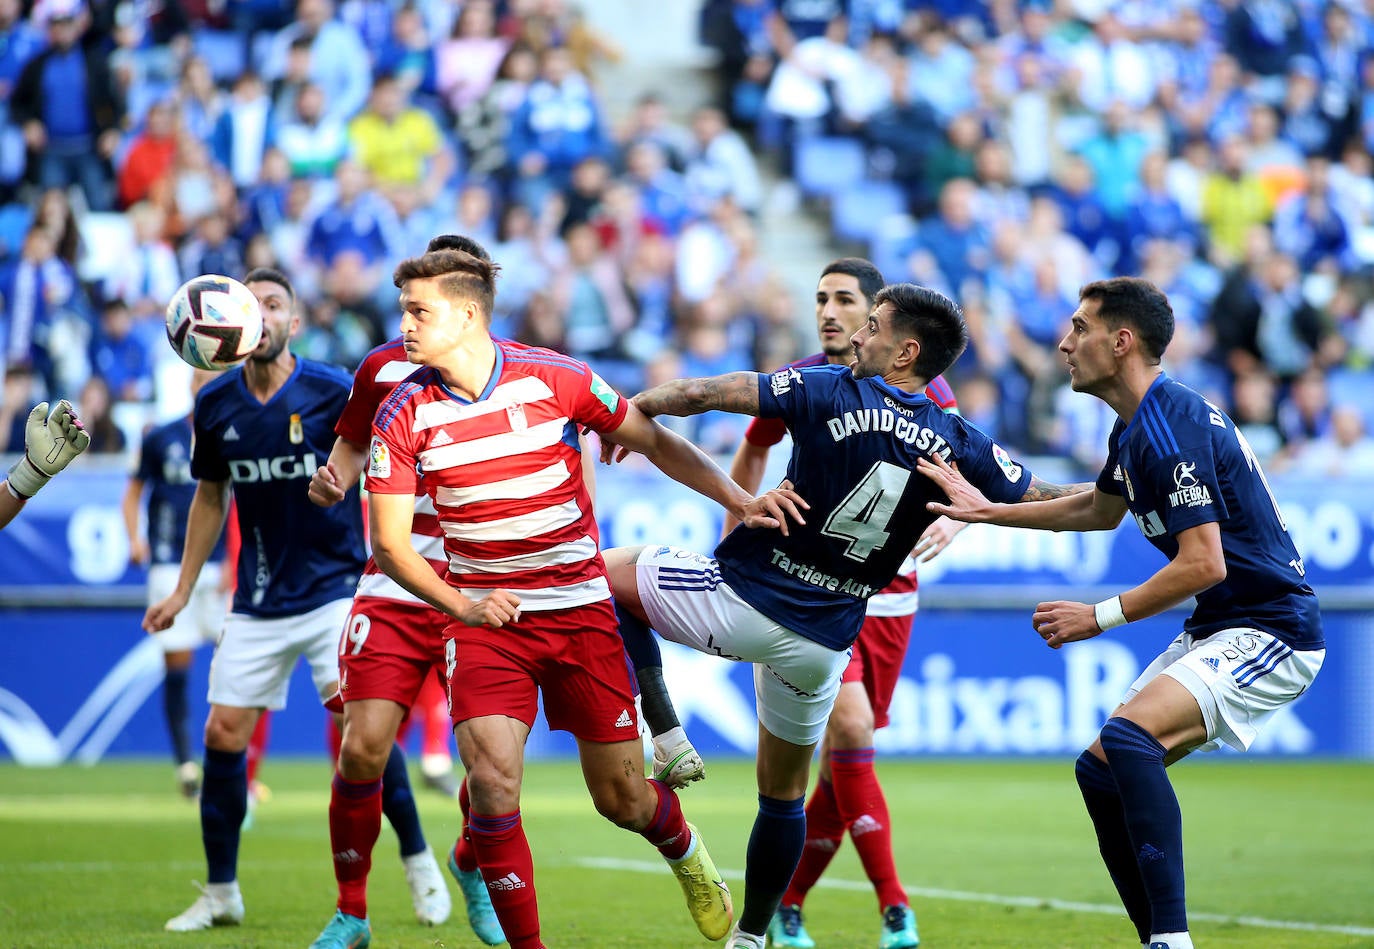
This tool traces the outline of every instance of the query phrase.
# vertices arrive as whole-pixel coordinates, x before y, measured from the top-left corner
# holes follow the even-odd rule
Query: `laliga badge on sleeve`
[[[383,479],[391,477],[391,465],[388,448],[380,438],[374,435],[370,444],[368,476]]]
[[[304,440],[304,436],[301,415],[296,412],[290,415],[288,436],[291,444],[301,444]]]

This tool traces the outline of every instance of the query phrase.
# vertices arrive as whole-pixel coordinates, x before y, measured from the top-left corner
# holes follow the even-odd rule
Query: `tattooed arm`
[[[689,416],[715,410],[748,415],[758,415],[760,375],[754,372],[735,372],[714,377],[676,380],[662,384],[639,394],[631,400],[646,415],[652,417],[660,415]]]
[[[991,502],[962,476],[956,468],[937,456],[930,460],[920,459],[917,470],[939,485],[951,499],[948,504],[933,502],[926,506],[931,512],[970,522],[986,522],[1007,526],[1062,531],[1110,530],[1119,524],[1127,509],[1123,498],[1096,491],[1094,484],[1056,485],[1035,478],[1018,503],[1000,504]]]

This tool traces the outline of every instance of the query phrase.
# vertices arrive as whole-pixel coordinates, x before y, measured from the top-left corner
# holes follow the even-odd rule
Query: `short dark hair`
[[[296,295],[294,289],[290,281],[283,272],[275,268],[267,267],[259,267],[253,269],[246,274],[242,282],[246,284],[253,282],[270,282],[278,284],[286,290],[291,301],[295,303]]]
[[[883,276],[876,266],[866,259],[855,257],[843,257],[833,261],[822,270],[821,277],[834,273],[844,274],[854,277],[859,283],[860,291],[870,304],[874,304],[877,293],[884,287]]]
[[[466,235],[454,234],[442,234],[436,236],[429,241],[426,249],[426,253],[444,250],[457,251],[469,254],[482,260],[490,262],[491,256],[482,244]]]
[[[915,338],[920,344],[920,353],[913,368],[916,375],[928,381],[945,372],[964,351],[968,342],[968,331],[961,307],[947,296],[933,289],[909,283],[898,283],[882,287],[872,299],[875,308],[884,303],[892,304],[891,318],[896,336]]]
[[[485,317],[490,320],[494,305],[496,275],[500,268],[493,262],[463,251],[445,249],[428,252],[420,256],[407,259],[396,267],[393,277],[393,284],[400,289],[408,280],[438,278],[443,293],[450,298],[463,298],[475,300],[480,306]]]
[[[1098,302],[1098,316],[1113,330],[1129,324],[1142,344],[1142,351],[1156,363],[1160,361],[1174,333],[1175,321],[1173,311],[1166,295],[1150,281],[1133,277],[1116,277],[1088,283],[1080,289],[1079,302],[1094,300]]]

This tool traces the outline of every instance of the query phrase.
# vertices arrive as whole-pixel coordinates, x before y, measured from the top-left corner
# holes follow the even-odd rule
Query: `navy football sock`
[[[1131,921],[1136,927],[1141,943],[1148,943],[1152,919],[1151,910],[1124,818],[1120,794],[1110,768],[1090,752],[1084,751],[1077,760],[1075,768],[1076,776],[1086,808],[1095,828],[1101,856]]]
[[[174,758],[178,766],[192,759],[188,725],[189,710],[187,698],[189,676],[187,669],[168,669],[165,673],[163,688],[163,708],[173,748]]]
[[[1100,734],[1100,740],[1120,793],[1124,816],[1152,912],[1151,932],[1187,932],[1181,813],[1177,799],[1166,772],[1164,761],[1166,750],[1155,738],[1137,724],[1116,716],[1108,720]]]
[[[656,636],[647,624],[628,610],[616,604],[615,609],[625,650],[635,668],[635,674],[639,685],[641,710],[651,735],[659,735],[681,725],[667,690],[663,675],[661,652]]]
[[[247,809],[248,786],[245,751],[227,752],[206,748],[200,802],[202,836],[208,869],[207,883],[227,883],[236,880],[236,868],[241,828]]]
[[[382,778],[382,800],[383,812],[398,836],[401,856],[407,857],[421,852],[427,847],[409,780],[405,756],[399,744],[393,744]]]
[[[760,795],[758,812],[747,848],[746,858],[744,907],[739,919],[740,931],[763,936],[800,860],[805,843],[806,825],[804,798],[782,800]]]

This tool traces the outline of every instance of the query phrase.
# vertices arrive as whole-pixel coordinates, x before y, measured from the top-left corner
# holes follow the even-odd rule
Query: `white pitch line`
[[[979,903],[1030,908],[1045,908],[1069,912],[1123,916],[1123,907],[1046,898],[1015,896],[910,886],[905,889],[910,895],[928,899]],[[1328,933],[1355,936],[1374,936],[1374,927],[1368,927],[1270,919],[1261,917],[1196,912],[1189,910],[1189,920],[1283,930]],[[639,861],[610,858],[582,858],[572,861],[576,865],[597,869],[628,872],[662,874],[662,862]],[[865,892],[871,891],[872,883],[829,878],[822,878],[817,885],[837,889]],[[723,877],[740,880],[745,876],[742,870],[719,868]]]

